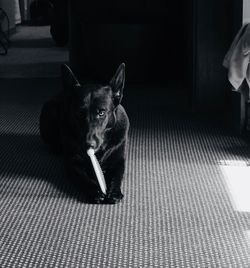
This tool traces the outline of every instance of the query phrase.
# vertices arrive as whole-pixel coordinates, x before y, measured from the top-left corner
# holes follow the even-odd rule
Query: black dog
[[[125,155],[129,125],[129,121],[126,113],[124,109],[120,104],[122,98],[125,79],[125,64],[121,64],[109,84],[105,85],[96,84],[86,85],[80,83],[67,65],[62,65],[62,72],[63,90],[55,97],[51,100],[45,103],[42,109],[40,117],[40,133],[43,140],[49,147],[51,151],[63,153],[67,176],[72,180],[80,186],[88,202],[95,203],[108,203],[113,204],[118,202],[124,197],[120,189],[125,167]],[[89,157],[86,152],[91,146],[94,150],[97,158],[102,168],[105,178],[107,186],[107,194],[105,195],[101,192],[90,161]]]

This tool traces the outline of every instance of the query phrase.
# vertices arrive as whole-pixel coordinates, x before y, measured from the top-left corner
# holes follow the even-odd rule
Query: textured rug
[[[0,80],[1,87],[0,98],[0,267],[6,268],[41,267],[103,267],[107,268],[126,267],[181,267],[185,268],[218,267],[250,267],[250,211],[242,211],[236,206],[223,169],[232,165],[248,167],[250,160],[249,145],[237,137],[229,135],[220,123],[195,117],[181,109],[181,99],[166,95],[164,91],[153,89],[156,94],[152,97],[149,90],[130,88],[125,93],[124,104],[127,108],[131,122],[130,138],[125,179],[122,188],[125,196],[123,201],[116,205],[89,205],[78,201],[79,192],[66,181],[62,169],[60,157],[49,155],[39,136],[38,127],[39,111],[43,102],[57,91],[60,86],[58,79],[27,79]],[[140,99],[140,106],[136,105]]]

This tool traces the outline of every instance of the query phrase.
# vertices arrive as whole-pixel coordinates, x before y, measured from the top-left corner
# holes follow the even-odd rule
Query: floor
[[[58,48],[50,37],[50,30],[49,26],[38,27],[36,26],[18,26],[15,33],[11,37],[10,47],[6,56],[0,56],[0,65],[5,67],[0,69],[0,78],[21,78],[44,77],[58,77],[60,74],[60,64],[68,61],[68,52],[66,47]]]
[[[250,175],[250,145],[237,136],[231,134],[221,121],[195,115],[189,110],[182,91],[174,92],[170,89],[130,86],[125,89],[123,103],[130,117],[131,125],[126,170],[122,189],[125,196],[123,201],[116,205],[92,205],[79,202],[80,191],[74,188],[64,176],[60,157],[49,154],[39,135],[38,125],[40,109],[44,101],[60,90],[60,78],[55,75],[46,77],[1,77],[0,82],[0,164],[0,268],[27,267],[137,267],[152,267],[215,268],[219,267],[246,268],[250,267],[250,201],[249,197]]]

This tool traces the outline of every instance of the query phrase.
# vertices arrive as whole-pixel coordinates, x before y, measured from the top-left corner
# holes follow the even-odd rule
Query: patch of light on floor
[[[237,211],[246,212],[250,212],[250,167],[245,161],[241,161],[223,160],[224,161],[220,161],[220,166],[222,171],[224,175],[225,180],[229,190],[232,198],[232,202],[234,206]]]
[[[250,248],[250,231],[245,231],[247,239],[249,246]]]

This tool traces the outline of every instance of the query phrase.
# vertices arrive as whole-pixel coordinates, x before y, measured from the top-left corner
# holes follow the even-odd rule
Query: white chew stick
[[[94,151],[95,150],[91,148],[87,150],[87,153],[91,160],[96,176],[101,189],[104,194],[106,194],[107,187],[106,184],[104,176],[101,168],[95,155]]]

